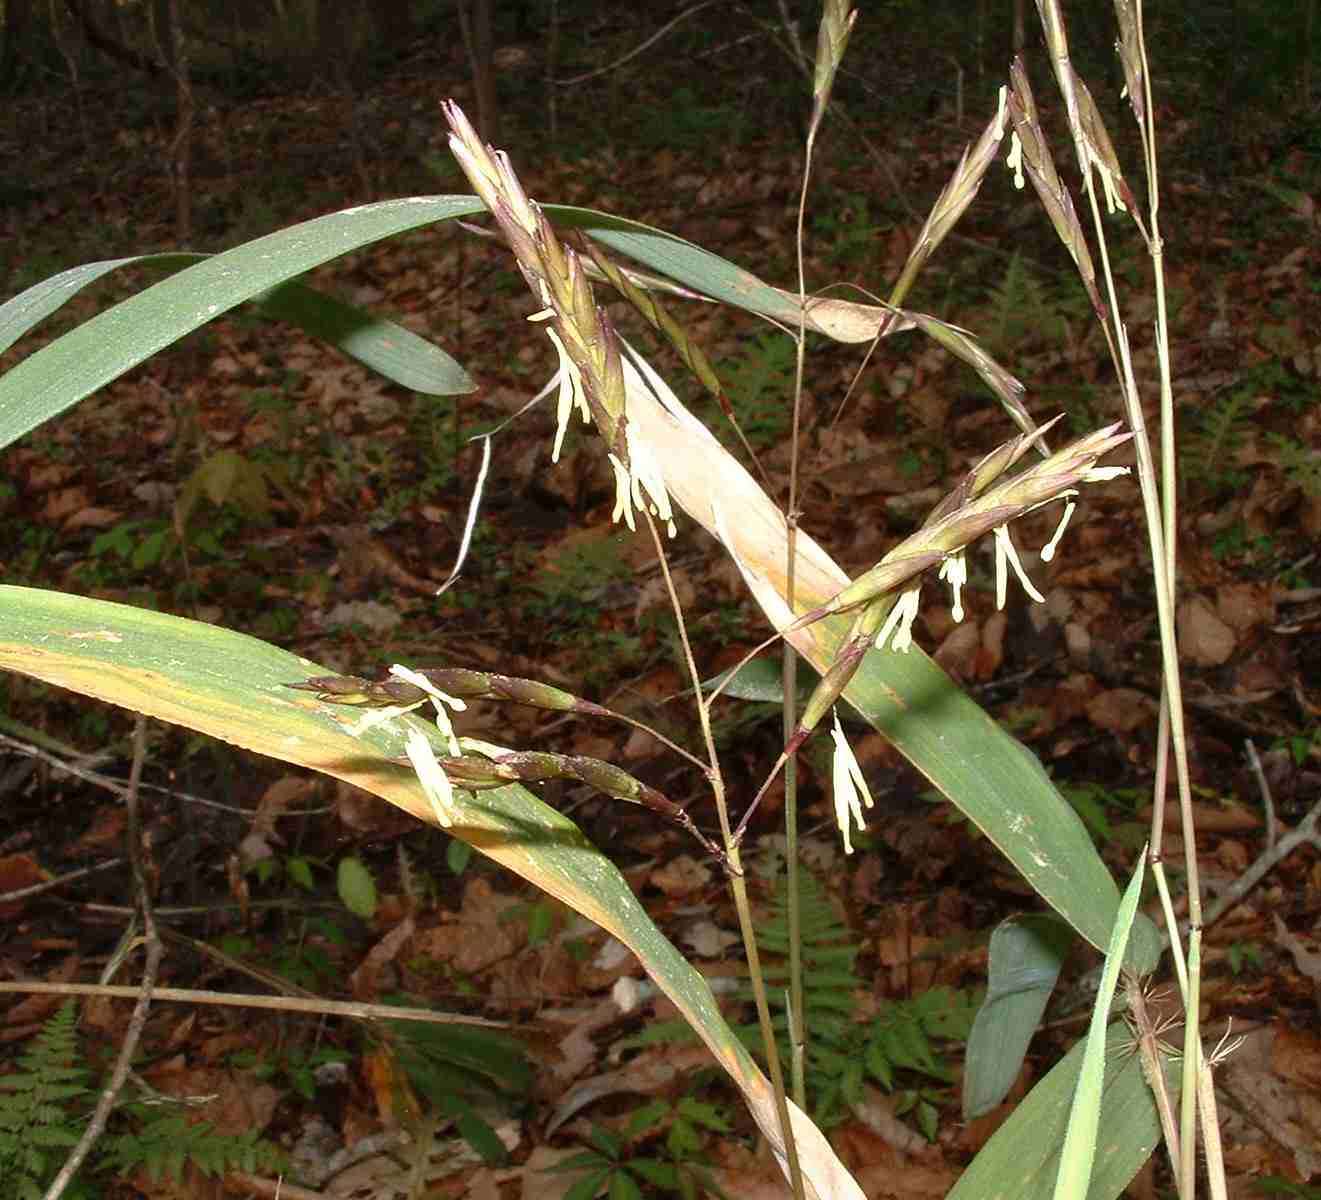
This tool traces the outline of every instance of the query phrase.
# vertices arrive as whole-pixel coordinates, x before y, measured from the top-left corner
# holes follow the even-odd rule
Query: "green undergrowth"
[[[946,1046],[966,1040],[981,1000],[981,991],[937,986],[907,999],[867,1000],[872,987],[857,968],[861,947],[821,883],[809,872],[800,870],[801,927],[807,1052],[805,1078],[812,1118],[825,1128],[845,1120],[851,1108],[865,1104],[867,1086],[878,1087],[895,1098],[895,1111],[913,1121],[928,1140],[936,1137],[940,1110],[949,1100],[956,1073],[944,1055]],[[757,932],[774,1023],[782,1060],[789,1061],[785,989],[788,979],[788,939],[786,885],[782,877]],[[625,1043],[626,1047],[692,1039],[691,1030],[680,1022],[659,1022]],[[753,1053],[760,1053],[760,1031],[754,1024],[735,1030]],[[739,998],[751,1003],[750,987]]]
[[[38,1200],[78,1141],[100,1091],[85,1063],[77,1028],[77,1006],[69,1000],[58,1009],[0,1079],[0,1176],[14,1200]],[[283,1155],[277,1147],[254,1133],[222,1134],[206,1121],[194,1121],[178,1102],[148,1103],[129,1099],[115,1107],[105,1134],[96,1144],[89,1162],[64,1196],[90,1200],[101,1194],[100,1184],[110,1177],[128,1175],[143,1168],[153,1180],[168,1176],[181,1181],[188,1165],[212,1178],[234,1169],[271,1172],[281,1169]]]

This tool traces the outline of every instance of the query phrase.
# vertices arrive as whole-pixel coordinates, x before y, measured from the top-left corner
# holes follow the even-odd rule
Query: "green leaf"
[[[611,1173],[612,1168],[607,1168],[576,1182],[565,1191],[562,1200],[593,1200],[601,1186]]]
[[[463,874],[471,860],[472,852],[472,847],[465,842],[455,839],[450,839],[446,849],[446,863],[452,873],[457,876]]]
[[[894,1083],[893,1067],[884,1050],[879,1040],[873,1039],[869,1044],[865,1052],[865,1062],[868,1072],[882,1084],[886,1091],[892,1091]]]
[[[946,1200],[983,1200],[988,1196],[1011,1196],[1018,1200],[1048,1200],[1053,1194],[1072,1101],[1086,1044],[1081,1042],[1030,1092],[972,1162]],[[1102,1133],[1087,1200],[1112,1200],[1126,1187],[1160,1140],[1160,1124],[1151,1092],[1142,1074],[1139,1056],[1131,1052],[1131,1032],[1118,1022],[1109,1029],[1099,1128]],[[1178,1092],[1177,1071],[1166,1070],[1175,1096]]]
[[[723,690],[720,696],[764,703],[781,704],[783,697],[782,658],[777,655],[763,655],[755,658],[740,670]],[[799,690],[804,699],[819,680],[817,673],[805,664],[799,663]],[[702,682],[703,692],[713,691],[731,677],[734,667]]]
[[[516,1037],[494,1030],[452,1025],[420,1026],[415,1022],[388,1021],[400,1060],[414,1085],[440,1107],[457,1086],[471,1089],[491,1084],[515,1096],[526,1096],[533,1083],[533,1074],[522,1043]]]
[[[616,1162],[622,1157],[624,1148],[623,1141],[604,1126],[594,1124],[591,1131],[590,1140],[605,1156]]]
[[[527,938],[529,946],[536,946],[545,942],[553,930],[554,914],[550,906],[544,903],[538,903],[531,906],[528,916]]]
[[[470,1110],[459,1115],[456,1122],[458,1131],[487,1164],[499,1164],[505,1162],[508,1156],[505,1146],[492,1126],[475,1111]]]
[[[435,818],[412,769],[395,760],[404,756],[405,730],[411,725],[437,737],[434,724],[410,716],[357,732],[360,714],[285,686],[331,672],[327,667],[239,633],[174,616],[56,592],[0,585],[0,667],[204,733],[266,756],[323,772],[374,793],[428,823]],[[655,926],[616,867],[588,841],[574,823],[521,787],[511,786],[478,793],[455,792],[456,821],[450,832],[591,920],[631,949],[741,1090],[763,1135],[782,1153],[773,1095],[766,1079],[724,1019],[706,981]],[[817,1173],[823,1188],[839,1190],[839,1163],[820,1134],[798,1113],[794,1133],[809,1149],[807,1171]]]
[[[683,1097],[676,1106],[676,1111],[689,1120],[713,1132],[729,1132],[731,1127],[721,1108],[691,1097]]]
[[[609,1200],[642,1200],[641,1190],[635,1178],[626,1170],[617,1170],[611,1176],[609,1188]]]
[[[916,1119],[918,1127],[930,1143],[934,1142],[938,1131],[939,1121],[939,1115],[936,1107],[926,1100],[921,1100],[918,1104],[916,1110]]]
[[[385,201],[325,216],[262,237],[188,267],[103,312],[18,363],[0,379],[0,449],[72,405],[179,338],[242,303],[346,253],[395,234],[452,216],[469,215],[483,208],[475,197],[456,196]],[[21,296],[10,302],[31,312],[35,308]],[[89,272],[105,264],[94,264],[81,270]],[[55,289],[35,309],[49,303]]]
[[[350,911],[364,919],[370,919],[375,913],[378,900],[376,886],[372,875],[360,858],[346,857],[339,862],[337,873],[337,889],[341,900]]]
[[[679,1185],[678,1173],[674,1165],[652,1159],[643,1159],[632,1160],[628,1165],[629,1170],[654,1186],[670,1192],[677,1190]]]
[[[624,1127],[624,1137],[630,1141],[657,1125],[672,1112],[671,1106],[664,1100],[656,1100],[635,1110],[630,1116]]]
[[[310,862],[305,856],[291,856],[285,863],[286,872],[291,881],[310,892],[316,890]]]
[[[401,386],[427,394],[446,395],[474,391],[475,383],[447,353],[401,326],[334,299],[300,283],[288,283],[256,298],[263,316],[292,322]],[[207,255],[188,253],[163,253],[90,263],[60,273],[28,289],[0,306],[0,352],[93,282],[122,267],[143,266],[174,272],[206,260]]]
[[[968,1038],[962,1092],[963,1113],[965,1121],[983,1114],[1004,1100],[1018,1074],[1031,1039],[1044,1012],[1072,940],[1067,926],[1056,917],[1044,914],[1014,917],[997,927],[990,940],[988,992]]]
[[[603,1179],[605,1172],[613,1169],[613,1165],[596,1151],[582,1151],[559,1160],[553,1164],[541,1169],[542,1174],[566,1173],[591,1168],[603,1168],[597,1179]]]
[[[898,1066],[929,1073],[937,1069],[938,1065],[933,1057],[929,1041],[917,1022],[909,1014],[901,1012],[879,1028],[879,1041],[889,1061]]]
[[[426,395],[453,395],[474,392],[477,385],[470,375],[446,352],[406,328],[300,284],[286,284],[258,298],[259,310],[266,317],[287,321],[316,336],[401,387]]]
[[[211,257],[176,253],[103,261],[73,268],[38,284],[0,306],[0,352],[89,284],[120,267],[148,264],[177,272],[100,314],[18,363],[0,381],[0,448],[6,446],[181,337],[246,301],[259,300],[266,314],[297,323],[407,388],[436,395],[474,390],[472,380],[447,354],[397,325],[369,315],[290,281],[318,266],[367,245],[428,224],[483,211],[484,205],[473,195],[405,198],[360,206],[294,225]],[[634,221],[578,207],[546,205],[557,224],[585,229],[605,245],[737,306],[790,319],[797,304],[737,266],[678,237]]]
[[[1034,755],[1000,727],[919,648],[899,653],[886,646],[867,652],[843,695],[862,717],[894,744],[954,804],[978,826],[1051,906],[1099,949],[1106,944],[1118,905],[1118,889],[1077,815],[1059,793]],[[848,577],[811,538],[798,538],[793,610],[785,604],[787,534],[783,515],[748,472],[682,406],[661,377],[653,374],[628,390],[630,420],[666,464],[666,484],[675,503],[725,543],[774,628],[786,628],[793,618],[823,606],[847,584]],[[853,616],[845,612],[794,630],[787,638],[819,674],[830,671],[853,624]],[[1149,973],[1159,958],[1161,940],[1147,920],[1132,937],[1132,965],[1138,974]]]
[[[584,229],[597,241],[702,293],[736,307],[797,324],[799,307],[796,296],[789,296],[765,283],[752,273],[684,239],[639,222],[589,209],[546,203],[543,208],[555,225]]]
[[[1100,948],[1106,944],[1118,904],[1118,891],[1079,817],[1060,796],[1034,754],[996,724],[922,652],[916,648],[906,653],[872,649],[845,695],[930,778],[951,801],[982,830],[1033,886],[1078,932]],[[1152,926],[1142,960],[1150,970],[1157,960],[1159,941]]]
[[[1094,1006],[1077,1087],[1073,1098],[1054,1196],[1055,1200],[1086,1200],[1096,1151],[1104,1083],[1107,1029],[1111,1004],[1124,960],[1127,942],[1140,898],[1145,871],[1146,851],[1145,846],[1123,897],[1113,930]]]

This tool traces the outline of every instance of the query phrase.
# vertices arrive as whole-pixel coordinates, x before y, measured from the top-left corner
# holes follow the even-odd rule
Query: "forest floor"
[[[652,545],[611,524],[612,481],[594,434],[572,430],[559,464],[551,465],[552,400],[516,417],[555,368],[512,260],[495,244],[452,227],[420,231],[350,255],[314,273],[317,284],[436,340],[478,379],[472,395],[429,398],[388,385],[293,329],[230,312],[28,437],[0,456],[0,552],[6,581],[146,605],[253,633],[338,671],[370,675],[391,664],[460,666],[546,680],[639,718],[691,748],[700,740]],[[352,1021],[159,1003],[148,1024],[139,1078],[158,1092],[211,1099],[195,1110],[221,1132],[262,1134],[292,1155],[303,1196],[449,1195],[556,1197],[600,1165],[650,1194],[714,1184],[739,1197],[780,1194],[736,1097],[655,998],[627,1012],[614,999],[638,965],[598,930],[433,829],[365,794],[159,726],[147,754],[157,906],[171,931],[161,983],[230,992],[291,988],[369,1002],[391,997],[511,1023],[514,1043],[410,1035],[406,1053]],[[1181,468],[1179,616],[1202,879],[1214,897],[1321,801],[1321,306],[1316,215],[1236,178],[1211,181],[1172,128],[1165,214]],[[819,954],[847,973],[828,987],[851,1029],[903,1028],[912,1041],[849,1107],[839,1099],[844,1062],[817,1061],[808,1087],[868,1196],[942,1196],[1019,1097],[1082,1032],[1086,1011],[1051,1010],[1006,1106],[968,1123],[959,1114],[961,1052],[996,923],[1038,903],[1010,865],[876,733],[854,739],[878,804],[847,859],[833,824],[824,735],[803,753],[804,854]],[[989,556],[976,560],[963,624],[931,601],[916,624],[917,643],[1041,759],[1121,880],[1129,876],[1146,835],[1161,689],[1154,603],[1136,484],[1126,479],[1087,496],[1059,559],[1026,562],[1047,603],[996,610]],[[804,386],[802,526],[854,574],[915,527],[968,466],[1015,431],[972,373],[913,332],[866,349],[811,343]],[[132,718],[12,675],[0,681],[0,978],[93,983],[124,933],[129,882],[121,866],[6,904],[5,894],[121,855],[124,808],[116,796],[51,764],[74,760],[123,776]],[[1247,1038],[1221,1075],[1227,1166],[1235,1195],[1305,1186],[1321,1142],[1321,842],[1301,845],[1206,931],[1203,1025]],[[467,190],[448,164],[434,80],[403,70],[357,100],[372,119],[352,137],[333,98],[279,95],[204,120],[193,182],[197,248],[218,249],[339,207],[394,195]],[[701,105],[672,119],[679,145],[551,144],[529,114],[512,113],[508,146],[529,195],[626,215],[680,235],[789,288],[802,149],[782,131],[732,136]],[[959,239],[944,246],[909,303],[971,330],[1027,385],[1030,412],[1080,433],[1119,416],[1100,332],[1047,227],[996,166]],[[34,193],[0,212],[4,299],[69,265],[175,246],[161,122],[123,126],[110,91],[58,109],[18,105],[5,151],[24,154]],[[946,117],[864,143],[835,128],[815,176],[805,260],[811,285],[886,289],[979,118]],[[650,811],[554,784],[543,791],[614,858],[658,925],[718,984],[740,977],[736,923],[719,868]],[[743,431],[783,501],[794,357],[790,339],[742,314],[675,301],[675,310],[714,364]],[[462,733],[615,761],[715,825],[702,774],[626,727],[476,706]],[[668,553],[702,675],[717,675],[765,636],[766,623],[713,539],[683,521]],[[781,745],[778,705],[731,700],[717,711],[716,737],[735,804],[755,792]],[[107,1176],[105,1196],[275,1195],[272,1170],[207,1178],[133,1171]],[[1117,272],[1132,285],[1133,356],[1154,427],[1156,376],[1142,245],[1116,224]],[[781,789],[773,788],[753,827],[754,899],[769,929],[780,921]],[[89,292],[0,359],[4,367],[154,276],[134,267]],[[504,423],[465,572],[437,598],[457,555],[484,434]],[[15,1053],[57,1013],[58,996],[6,997],[0,1039]],[[128,1000],[84,1003],[79,1023],[92,1064],[124,1034]],[[363,864],[375,897],[368,918],[343,901],[344,861]],[[729,423],[695,383],[675,386],[733,450]],[[1157,1157],[1131,1194],[1164,1195],[1169,1173]],[[459,1117],[417,1101],[430,1087],[462,1098]],[[204,475],[221,451],[243,465],[236,483]],[[721,994],[741,1022],[747,1005],[733,982]],[[654,350],[669,379],[684,377],[672,353]],[[1080,948],[1068,977],[1095,964]]]

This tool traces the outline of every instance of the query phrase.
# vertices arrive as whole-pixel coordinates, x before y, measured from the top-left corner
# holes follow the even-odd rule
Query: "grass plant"
[[[1156,129],[1141,0],[1116,0],[1120,60],[1140,144],[1147,198],[1140,210],[1100,113],[1076,68],[1058,0],[1038,1],[1073,168],[1059,167],[1022,61],[1016,62],[980,135],[963,152],[884,299],[848,300],[809,291],[807,238],[816,148],[858,15],[845,0],[824,0],[799,186],[795,286],[778,289],[691,243],[634,221],[535,202],[509,156],[486,145],[453,101],[444,106],[451,151],[475,193],[364,205],[285,229],[209,259],[171,264],[178,273],[113,307],[23,361],[0,380],[0,446],[54,417],[209,317],[281,288],[280,312],[399,382],[454,396],[474,386],[464,368],[437,347],[290,281],[375,239],[488,212],[516,268],[489,284],[494,293],[518,291],[532,306],[528,327],[555,355],[556,461],[570,426],[591,426],[585,453],[600,455],[614,485],[613,522],[651,542],[673,610],[702,746],[690,750],[652,730],[664,747],[700,771],[719,821],[708,834],[681,804],[612,762],[457,735],[451,716],[473,699],[641,723],[559,686],[511,674],[394,664],[384,680],[321,670],[315,663],[229,631],[79,596],[0,587],[13,630],[0,646],[0,665],[217,736],[375,792],[503,863],[608,929],[636,954],[740,1091],[796,1197],[860,1197],[861,1191],[805,1109],[822,1051],[810,1049],[812,909],[795,866],[800,858],[795,754],[840,702],[849,703],[989,836],[1029,884],[1080,935],[1108,956],[1089,1037],[1031,1095],[972,1165],[954,1193],[1114,1197],[1145,1159],[1159,1116],[1175,1165],[1179,1200],[1195,1200],[1199,1113],[1203,1146],[1218,1146],[1208,1064],[1198,1035],[1202,899],[1193,836],[1185,836],[1188,922],[1179,923],[1162,862],[1164,807],[1172,763],[1185,830],[1194,828],[1173,609],[1177,487]],[[1011,573],[1028,596],[1042,600],[1014,545],[1014,521],[1048,506],[1062,514],[1041,561],[1053,559],[1083,487],[1104,484],[1127,473],[1106,457],[1132,447],[1139,479],[1158,609],[1164,682],[1150,846],[1123,900],[1083,825],[1036,761],[912,644],[925,581],[948,587],[954,620],[963,619],[969,548],[987,538],[995,548],[997,607],[1004,608]],[[915,531],[852,580],[800,529],[809,335],[857,344],[913,333],[968,365],[1017,432],[968,468]],[[1039,424],[1024,400],[1025,387],[973,332],[907,304],[917,277],[972,204],[987,174],[1006,158],[1016,185],[1030,185],[1079,277],[1118,382],[1125,420],[1082,431],[1060,446],[1054,422]],[[679,825],[725,871],[746,958],[766,1078],[683,956],[651,924],[613,865],[562,815],[540,802],[527,786],[560,779],[587,786]],[[683,604],[670,574],[669,539],[690,518],[728,552],[783,644],[783,753],[755,797],[732,796],[713,727],[720,688],[704,693]],[[1134,919],[1143,868],[1151,865],[1186,1011],[1178,1121],[1165,1089],[1150,1090],[1115,1053],[1107,1019],[1122,966],[1135,977],[1155,969],[1161,948],[1151,923]],[[745,441],[769,437],[762,394],[782,380],[790,453],[783,509],[678,400],[672,388],[623,334],[596,290],[608,283],[665,340],[727,411],[746,419]],[[756,806],[782,768],[785,771],[787,992],[773,1006],[742,843]],[[789,335],[793,358],[767,343],[743,379],[740,412],[671,305],[674,292],[719,301],[769,320]],[[1159,446],[1152,448],[1118,291],[1107,214],[1123,210],[1150,258],[1159,374]],[[944,1080],[927,1042],[931,1013],[894,1005],[862,1048],[862,1061],[878,1079],[897,1066]],[[255,465],[222,454],[205,459],[189,493],[264,511],[271,480]],[[836,715],[832,719],[834,802],[846,853],[852,829],[866,820],[867,783]],[[607,1183],[621,1195],[654,1180],[608,1130],[592,1153],[593,1188]],[[1011,258],[1001,297],[1000,341],[1011,349],[1036,331],[1009,319],[1026,302],[1045,310],[1049,302]],[[65,299],[73,283],[39,283],[0,313],[20,325]],[[729,113],[685,97],[684,137],[725,129]],[[345,475],[392,473],[384,456],[343,452]],[[373,904],[363,877],[346,881],[340,869],[344,902],[366,916]],[[546,576],[517,582],[547,604],[570,601]],[[797,703],[797,655],[821,675],[800,712]],[[933,1125],[932,1091],[916,1085],[908,1100],[924,1129]],[[603,572],[601,563],[570,564],[574,580]],[[1158,1046],[1147,1064],[1153,1085],[1165,1077]],[[842,1102],[859,1080],[845,1061]],[[60,656],[49,650],[53,630],[63,630]]]

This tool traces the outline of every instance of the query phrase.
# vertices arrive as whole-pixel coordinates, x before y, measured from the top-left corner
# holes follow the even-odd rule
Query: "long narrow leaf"
[[[989,1196],[1017,1200],[1051,1200],[1058,1172],[1061,1148],[1065,1137],[1086,1043],[1080,1042],[1033,1089],[972,1162],[945,1200],[986,1200]],[[1087,1200],[1110,1200],[1121,1193],[1160,1141],[1160,1124],[1152,1094],[1144,1076],[1139,1056],[1131,1051],[1132,1034],[1118,1022],[1108,1032],[1104,1082],[1099,1123],[1101,1133]],[[1164,1070],[1175,1093],[1178,1089],[1177,1070]]]
[[[472,379],[450,355],[405,328],[297,282],[289,282],[257,298],[264,316],[292,322],[401,386],[424,394],[447,395],[469,392],[476,388]],[[199,254],[167,253],[95,262],[66,270],[29,288],[0,306],[0,353],[85,288],[112,271],[129,266],[145,266],[173,273],[206,260],[210,256]]]
[[[331,214],[255,240],[190,266],[103,312],[16,365],[0,379],[0,449],[124,373],[164,347],[230,309],[345,253],[398,233],[450,217],[468,215],[482,208],[475,197],[456,196],[390,201]]]
[[[376,794],[426,822],[434,818],[413,770],[392,760],[403,756],[409,717],[355,733],[358,711],[324,703],[311,694],[284,686],[328,671],[324,666],[234,631],[147,610],[54,592],[0,585],[0,666],[168,722],[202,732],[275,759],[315,769]],[[705,980],[654,925],[615,866],[588,841],[573,822],[517,785],[479,793],[455,792],[457,820],[448,831],[603,927],[631,949],[742,1091],[756,1121],[778,1155],[784,1155],[773,1096],[768,1081],[726,1023]],[[796,1109],[790,1110],[804,1171],[821,1200],[862,1200],[862,1193],[810,1119]]]
[[[1034,914],[1008,919],[994,930],[989,946],[987,995],[977,1014],[967,1042],[962,1088],[964,1120],[982,1115],[1004,1100],[1019,1072],[1027,1050],[1053,990],[1071,940],[1066,926],[1052,915]]]
[[[484,211],[481,201],[472,195],[408,198],[361,206],[301,223],[193,264],[101,314],[25,360],[0,379],[0,448],[4,447],[196,328],[330,260],[375,242],[427,224]],[[689,241],[643,223],[576,206],[544,205],[556,223],[588,232],[595,240],[716,300],[785,323],[798,323],[798,298]],[[373,344],[373,323],[341,313],[318,330],[313,324],[319,305],[296,291],[267,298],[287,316],[411,389],[449,395],[471,386],[459,367],[445,356],[427,369],[411,364],[408,375],[392,365],[412,337],[393,335],[394,326],[382,326]],[[88,264],[50,278],[0,307],[0,351],[82,288],[109,271],[141,261],[169,268],[192,260],[194,255],[168,254]],[[870,341],[895,315],[888,308],[828,298],[810,301],[806,326],[844,343]],[[1003,400],[1016,381],[979,352],[968,359]]]
[[[873,649],[864,659],[845,696],[866,720],[885,735],[946,797],[978,825],[1043,898],[1098,949],[1107,946],[1119,901],[1118,889],[1073,808],[1061,796],[1034,755],[1000,727],[918,648],[905,653]],[[800,531],[797,542],[795,613],[784,602],[787,532],[784,517],[753,478],[679,402],[663,380],[653,372],[628,394],[629,415],[664,468],[667,488],[676,504],[725,543],[775,629],[785,629],[794,617],[823,604],[850,580],[817,543]],[[845,614],[790,633],[790,641],[819,673],[827,671],[852,622]],[[1159,937],[1145,917],[1133,933],[1132,964],[1141,974],[1151,970],[1159,954]]]
[[[1125,892],[1114,924],[1101,981],[1095,1001],[1077,1086],[1072,1102],[1053,1200],[1086,1200],[1096,1154],[1106,1064],[1107,1030],[1111,1005],[1141,893],[1145,869],[1145,846],[1133,876]]]

